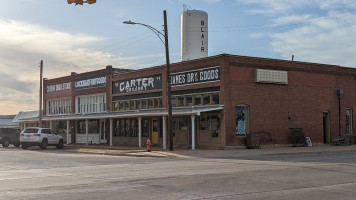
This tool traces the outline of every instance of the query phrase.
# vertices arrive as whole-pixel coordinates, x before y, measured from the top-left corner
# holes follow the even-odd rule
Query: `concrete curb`
[[[119,156],[143,157],[164,158],[220,158],[224,159],[231,158],[241,158],[261,156],[268,156],[291,155],[301,155],[322,154],[326,154],[345,153],[356,152],[356,148],[348,149],[350,148],[337,148],[333,147],[329,148],[309,149],[294,149],[294,147],[290,147],[293,149],[288,148],[282,149],[266,149],[266,151],[260,150],[258,152],[251,150],[177,150],[176,152],[172,152],[165,150],[156,150],[149,152],[144,151],[140,152],[117,153],[103,152],[80,151],[79,148],[66,148],[65,151],[70,152],[88,154],[102,155]],[[88,148],[91,149],[100,150],[100,148]],[[128,148],[123,150],[129,150]]]

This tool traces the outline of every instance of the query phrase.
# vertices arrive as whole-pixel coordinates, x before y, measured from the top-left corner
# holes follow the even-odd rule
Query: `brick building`
[[[356,105],[356,69],[330,65],[222,54],[220,55],[171,64],[171,69],[174,145],[184,148],[225,148],[246,146],[246,138],[258,132],[268,132],[276,145],[291,145],[290,131],[294,128],[301,129],[315,143],[330,143],[331,139],[340,135],[353,137],[353,111]],[[63,134],[67,143],[97,143],[115,146],[126,145],[142,146],[149,137],[154,144],[166,148],[169,137],[166,130],[167,116],[166,72],[165,65],[137,70],[121,70],[108,66],[104,69],[80,74],[73,73],[69,76],[44,81],[44,108],[43,126],[50,127]],[[36,119],[22,119],[22,127],[26,127],[26,123]]]

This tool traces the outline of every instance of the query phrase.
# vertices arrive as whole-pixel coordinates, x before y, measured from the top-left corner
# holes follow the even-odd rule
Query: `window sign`
[[[71,88],[71,82],[66,82],[68,83],[64,83],[52,85],[47,86],[47,93],[60,91],[65,90],[70,90]]]
[[[211,82],[219,81],[220,79],[220,68],[218,65],[217,67],[213,67],[201,69],[175,73],[171,74],[171,86],[178,86],[195,84]]]
[[[156,74],[154,75],[142,77],[137,77],[129,79],[122,80],[116,81],[113,82],[113,94],[127,93],[143,91],[147,91],[151,90],[162,89],[162,74]]]
[[[97,75],[88,77],[80,78],[76,79],[75,84],[75,90],[89,89],[92,88],[101,87],[105,87],[106,85],[106,76],[102,74],[101,75]]]

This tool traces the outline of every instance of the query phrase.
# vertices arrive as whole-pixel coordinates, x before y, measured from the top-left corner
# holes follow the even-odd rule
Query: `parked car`
[[[27,128],[21,132],[20,137],[20,142],[23,149],[26,149],[31,146],[38,146],[42,149],[46,149],[48,145],[49,146],[55,146],[59,149],[63,149],[63,137],[57,134],[56,132],[49,128],[45,128],[31,127],[32,128]]]
[[[20,145],[20,143],[19,139],[21,130],[20,129],[12,128],[0,128],[0,143],[1,143],[3,147],[7,147],[11,144],[12,144],[17,147],[21,146]]]

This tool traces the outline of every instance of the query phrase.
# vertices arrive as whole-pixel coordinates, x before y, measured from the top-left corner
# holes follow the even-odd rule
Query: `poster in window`
[[[239,106],[237,106],[236,109],[236,135],[245,135],[247,132],[247,107]]]

